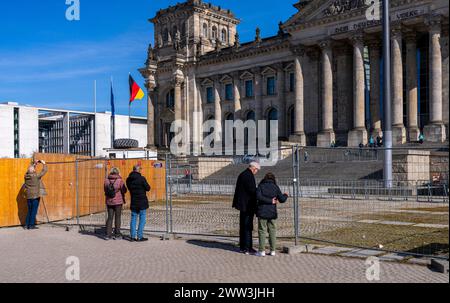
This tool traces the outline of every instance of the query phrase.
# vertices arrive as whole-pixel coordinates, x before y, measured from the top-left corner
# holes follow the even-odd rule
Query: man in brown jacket
[[[38,210],[40,199],[41,194],[41,190],[44,190],[41,179],[47,172],[48,168],[44,160],[38,160],[32,165],[28,168],[27,172],[24,177],[25,181],[24,185],[27,197],[28,211],[26,219],[26,229],[37,229],[36,225],[36,217]],[[43,163],[43,170],[39,173],[36,172],[36,167],[39,163]]]

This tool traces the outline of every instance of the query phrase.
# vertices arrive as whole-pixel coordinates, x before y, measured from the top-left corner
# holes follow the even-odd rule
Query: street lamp
[[[383,65],[384,63],[383,72],[383,90],[384,122],[383,139],[385,151],[383,176],[386,188],[392,188],[392,128],[391,105],[391,69],[390,65],[391,61],[390,48],[390,25],[389,4],[389,0],[383,0],[383,22],[382,20],[383,28]]]

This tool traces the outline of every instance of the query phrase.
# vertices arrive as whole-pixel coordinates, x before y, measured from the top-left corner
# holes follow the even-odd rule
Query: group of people
[[[149,240],[143,236],[146,220],[146,213],[149,206],[149,202],[146,194],[151,188],[145,177],[141,173],[142,167],[136,164],[124,183],[122,178],[119,169],[115,167],[111,168],[109,175],[104,181],[105,202],[107,210],[106,233],[106,240],[121,238],[121,218],[123,205],[126,205],[125,194],[130,191],[131,201],[130,208],[131,212],[130,233],[130,240],[140,242]],[[24,178],[24,187],[27,200],[28,210],[25,225],[25,229],[37,229],[36,224],[36,218],[38,211],[41,196],[45,195],[45,190],[42,179],[49,169],[44,160],[37,160],[28,168]],[[37,167],[40,163],[44,165],[42,169],[38,174]],[[115,222],[114,234],[113,231],[113,219]]]
[[[266,233],[269,232],[270,255],[274,256],[276,252],[276,234],[277,204],[287,202],[288,194],[282,192],[276,182],[275,176],[271,173],[267,173],[257,187],[255,176],[261,169],[260,164],[256,162],[251,162],[248,168],[239,175],[237,182],[232,206],[240,211],[240,249],[243,254],[255,254],[259,256],[265,256]],[[141,165],[135,165],[125,182],[117,167],[113,167],[104,181],[105,202],[107,211],[106,232],[106,240],[122,238],[121,229],[121,218],[123,207],[126,203],[125,194],[129,191],[131,198],[131,205],[130,240],[140,242],[149,240],[143,236],[146,222],[146,213],[149,206],[147,195],[151,188],[145,177],[141,173],[142,169]],[[25,228],[30,229],[36,229],[36,219],[41,195],[45,194],[45,189],[41,180],[48,170],[47,164],[42,160],[38,160],[29,167],[24,177],[25,181],[24,185],[28,204],[28,210]],[[259,251],[254,250],[252,237],[253,227],[253,222],[255,215],[258,219]],[[39,163],[43,164],[43,169],[38,173],[36,168]],[[113,232],[113,220],[115,224]]]
[[[146,241],[149,239],[144,237],[144,230],[146,222],[147,209],[149,208],[149,202],[146,194],[152,189],[145,177],[141,173],[142,167],[136,164],[132,171],[124,183],[118,168],[113,167],[104,182],[105,197],[107,210],[106,233],[106,240],[122,238],[121,229],[121,217],[123,205],[126,205],[125,194],[130,191],[131,200],[130,209],[131,213],[130,230],[130,240],[140,242]],[[114,233],[113,232],[113,219],[115,224]]]
[[[286,202],[288,198],[288,193],[282,193],[276,182],[275,176],[271,173],[267,173],[257,187],[256,184],[255,176],[261,169],[260,164],[256,162],[251,162],[248,168],[240,174],[237,180],[235,192],[233,200],[233,207],[240,211],[240,252],[248,255],[252,254],[263,257],[266,255],[266,236],[268,231],[269,235],[270,255],[275,257],[276,251],[276,234],[277,204]],[[253,247],[253,240],[252,236],[253,228],[253,222],[255,215],[258,219],[258,226],[259,246],[257,251]]]

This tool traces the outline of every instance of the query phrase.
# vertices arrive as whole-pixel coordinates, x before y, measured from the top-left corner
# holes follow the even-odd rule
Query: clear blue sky
[[[148,43],[153,43],[153,25],[147,21],[160,9],[182,1],[170,0],[80,0],[80,21],[67,21],[65,17],[67,6],[64,0],[15,0],[0,2],[0,102],[13,101],[36,106],[77,110],[93,111],[93,82],[97,79],[97,105],[98,111],[110,110],[109,101],[109,78],[113,76],[116,101],[116,111],[120,114],[128,114],[128,73],[130,72],[142,88],[144,82],[137,69],[144,65]],[[238,28],[242,42],[253,40],[255,33],[255,27],[260,26],[263,37],[277,34],[277,22],[286,20],[297,11],[293,6],[296,0],[280,0],[276,2],[268,0],[214,0],[209,2],[232,10],[241,21]],[[146,109],[145,100],[134,102],[132,109],[132,115],[145,115]]]

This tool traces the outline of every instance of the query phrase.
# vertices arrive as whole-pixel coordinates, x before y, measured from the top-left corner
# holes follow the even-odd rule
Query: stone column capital
[[[391,40],[397,40],[402,39],[402,28],[401,24],[397,22],[393,22],[391,29]]]
[[[176,87],[181,87],[182,83],[183,85],[184,79],[185,78],[178,76],[176,76],[172,81],[173,85]]]
[[[356,33],[350,37],[350,40],[353,46],[358,46],[360,47],[364,45],[364,34],[362,32],[358,32]]]
[[[300,45],[295,45],[297,46],[292,46],[291,49],[292,53],[297,56],[303,57],[306,53],[306,48],[304,46]]]
[[[431,14],[430,15],[426,17],[425,22],[426,26],[427,26],[429,31],[432,32],[440,32],[442,28],[442,19],[441,15],[437,15]]]
[[[321,48],[319,49],[326,50],[330,50],[332,45],[332,41],[329,39],[324,40],[320,41],[318,45]]]

